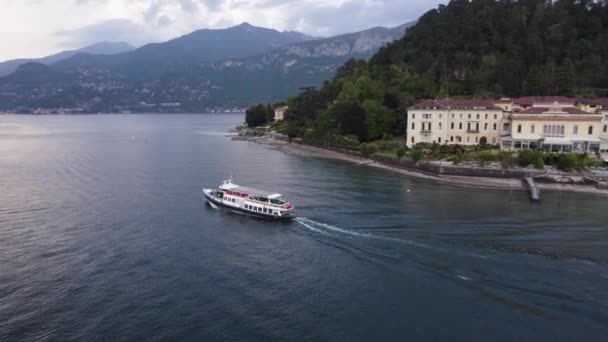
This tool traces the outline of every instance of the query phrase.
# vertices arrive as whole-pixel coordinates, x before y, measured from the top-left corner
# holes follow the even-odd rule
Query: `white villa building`
[[[487,144],[499,144],[503,150],[516,150],[530,148],[542,148],[546,151],[557,152],[573,152],[602,153],[604,158],[608,160],[608,98],[586,99],[575,99],[557,96],[525,97],[513,99],[465,100],[431,100],[421,101],[408,109],[407,146],[411,147],[418,143],[429,143],[471,145],[479,144],[484,136]]]
[[[471,145],[478,145],[484,136],[488,144],[499,144],[503,125],[503,109],[486,100],[428,100],[416,104],[408,109],[407,146],[411,147],[418,143],[429,143]]]

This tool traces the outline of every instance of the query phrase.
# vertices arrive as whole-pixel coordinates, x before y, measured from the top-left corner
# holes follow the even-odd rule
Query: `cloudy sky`
[[[318,36],[328,36],[360,30],[375,26],[396,26],[415,19],[425,12],[447,0],[0,0],[0,61],[21,57],[40,57],[63,50],[78,48],[101,41],[125,41],[137,46],[150,42],[163,41],[203,28],[223,28],[235,25],[246,21],[254,25],[284,30],[295,30]]]

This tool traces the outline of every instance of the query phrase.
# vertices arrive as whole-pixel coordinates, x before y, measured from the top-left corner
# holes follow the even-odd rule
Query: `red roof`
[[[608,98],[594,98],[590,99],[579,99],[578,98],[577,103],[588,105],[604,106],[608,106]]]
[[[536,114],[551,113],[556,111],[554,110],[558,110],[567,114],[594,114],[584,111],[583,111],[575,107],[565,107],[557,109],[553,109],[548,107],[532,107],[515,113],[518,114]]]
[[[519,105],[530,106],[536,103],[552,103],[556,102],[564,104],[574,104],[574,99],[566,97],[560,96],[538,96],[534,97],[522,97],[514,99],[512,103]]]
[[[445,99],[440,100],[426,100],[415,104],[410,108],[417,109],[431,108],[452,109],[485,109],[502,110],[495,106],[491,101],[485,100],[467,100]]]
[[[508,99],[503,98],[501,99],[487,99],[486,101],[493,103],[499,103],[506,104],[513,103],[513,99],[508,98]]]

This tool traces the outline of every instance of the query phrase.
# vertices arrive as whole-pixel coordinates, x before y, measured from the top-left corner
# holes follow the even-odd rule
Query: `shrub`
[[[382,140],[392,140],[393,138],[393,136],[389,134],[385,133],[383,133],[382,138]]]
[[[400,159],[404,157],[406,153],[406,152],[405,148],[399,148],[396,152],[397,157]]]
[[[481,165],[485,165],[487,164],[498,160],[498,155],[494,153],[490,152],[482,152],[478,154],[476,158],[480,163]]]
[[[416,149],[412,151],[411,156],[413,160],[417,162],[424,158],[424,152],[420,149]]]
[[[462,161],[463,155],[461,150],[459,149],[458,149],[453,159],[453,164],[456,165],[460,164]]]
[[[518,164],[522,167],[529,166],[527,165],[535,164],[537,159],[541,156],[540,153],[532,150],[523,150],[519,152],[518,159]]]
[[[515,165],[515,160],[513,156],[512,152],[506,151],[502,151],[500,152],[499,153],[498,158],[500,161],[503,168],[509,168]]]
[[[571,171],[578,167],[578,159],[576,155],[574,154],[560,154],[557,161],[557,165],[558,169],[566,171]]]
[[[369,143],[363,143],[365,144],[361,144],[360,148],[362,153],[365,155],[371,155],[377,152],[378,152],[378,148],[374,145]]]
[[[538,157],[534,165],[535,168],[540,170],[544,170],[545,165],[544,160],[542,156],[538,156]]]

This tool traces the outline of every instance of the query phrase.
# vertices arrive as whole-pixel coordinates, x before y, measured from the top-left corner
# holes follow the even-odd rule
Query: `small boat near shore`
[[[278,220],[290,220],[295,217],[293,205],[283,199],[281,194],[269,192],[252,188],[244,187],[232,183],[232,179],[224,181],[217,189],[204,188],[203,192],[207,201],[212,207],[224,209],[241,214],[267,219]]]

